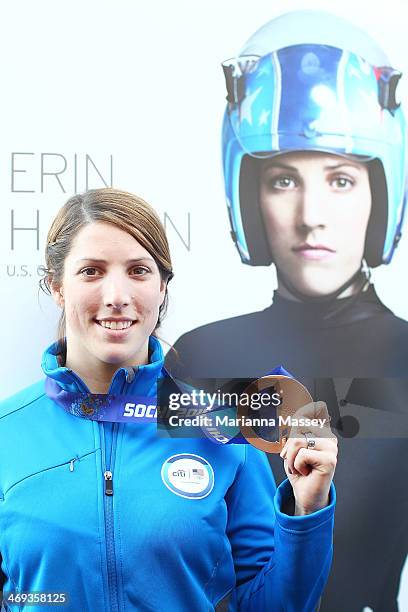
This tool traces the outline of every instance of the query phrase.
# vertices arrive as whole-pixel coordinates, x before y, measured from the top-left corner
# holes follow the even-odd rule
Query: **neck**
[[[69,351],[69,341],[67,344],[67,354],[65,366],[75,372],[87,386],[91,393],[98,394],[107,394],[113,377],[116,371],[122,367],[128,367],[149,364],[148,353],[148,346],[136,356],[122,363],[113,364],[104,362],[94,358],[94,359],[89,358],[85,365],[83,358],[79,357],[74,353]],[[89,366],[92,360],[92,368]]]
[[[281,297],[292,301],[301,302],[302,300],[294,295],[290,291],[282,282],[278,280],[277,294]],[[361,287],[361,283],[359,281],[355,281],[334,299],[338,299],[350,297],[354,295],[358,292]],[[319,297],[319,295],[313,296],[315,295],[305,296],[308,297]],[[368,282],[366,287],[364,287],[363,291],[366,291],[368,287]],[[324,293],[321,297],[324,299]]]

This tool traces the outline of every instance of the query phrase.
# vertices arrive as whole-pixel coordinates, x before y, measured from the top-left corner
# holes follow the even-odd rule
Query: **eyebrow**
[[[354,163],[351,161],[346,161],[337,164],[325,166],[324,170],[332,170],[337,169],[343,167],[351,167],[359,171],[361,171],[361,167],[358,163]]]
[[[324,166],[324,170],[334,170],[338,169],[342,167],[352,167],[360,172],[361,168],[358,164],[348,160],[346,161],[335,164],[331,164]],[[299,168],[282,163],[283,162],[274,161],[264,166],[263,170],[265,171],[270,169],[277,168],[283,169],[295,172],[299,172]]]
[[[77,263],[84,261],[87,261],[97,263],[106,264],[110,262],[105,261],[107,260],[91,257],[84,257],[77,260]],[[154,259],[150,257],[139,257],[141,258],[136,258],[127,260],[125,263],[127,265],[138,263],[142,261],[149,261],[154,262]]]
[[[272,168],[279,168],[288,170],[293,171],[298,171],[298,168],[285,164],[281,162],[276,162],[274,161],[264,165],[263,170],[268,170]]]

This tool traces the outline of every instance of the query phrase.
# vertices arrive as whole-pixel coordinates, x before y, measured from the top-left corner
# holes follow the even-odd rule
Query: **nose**
[[[314,229],[326,227],[328,219],[327,220],[328,210],[328,201],[324,190],[316,184],[311,186],[310,182],[308,185],[304,185],[303,189],[299,192],[299,196],[297,212],[297,227],[303,231],[310,231]]]
[[[106,307],[120,310],[121,309],[127,306],[131,303],[132,297],[130,293],[129,278],[122,273],[112,273],[105,278],[103,293],[103,300]]]

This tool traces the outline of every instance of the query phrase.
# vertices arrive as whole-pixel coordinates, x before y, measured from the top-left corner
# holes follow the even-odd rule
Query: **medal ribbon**
[[[96,421],[115,422],[149,423],[157,421],[157,403],[155,397],[151,397],[135,395],[119,395],[74,393],[68,392],[62,389],[55,380],[47,377],[45,384],[46,393],[49,398],[54,401],[68,413],[78,417]]]

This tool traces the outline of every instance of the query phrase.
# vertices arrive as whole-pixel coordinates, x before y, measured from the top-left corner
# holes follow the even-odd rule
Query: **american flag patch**
[[[205,472],[204,469],[200,468],[193,468],[192,471],[193,474],[198,476],[203,477],[205,476]]]

